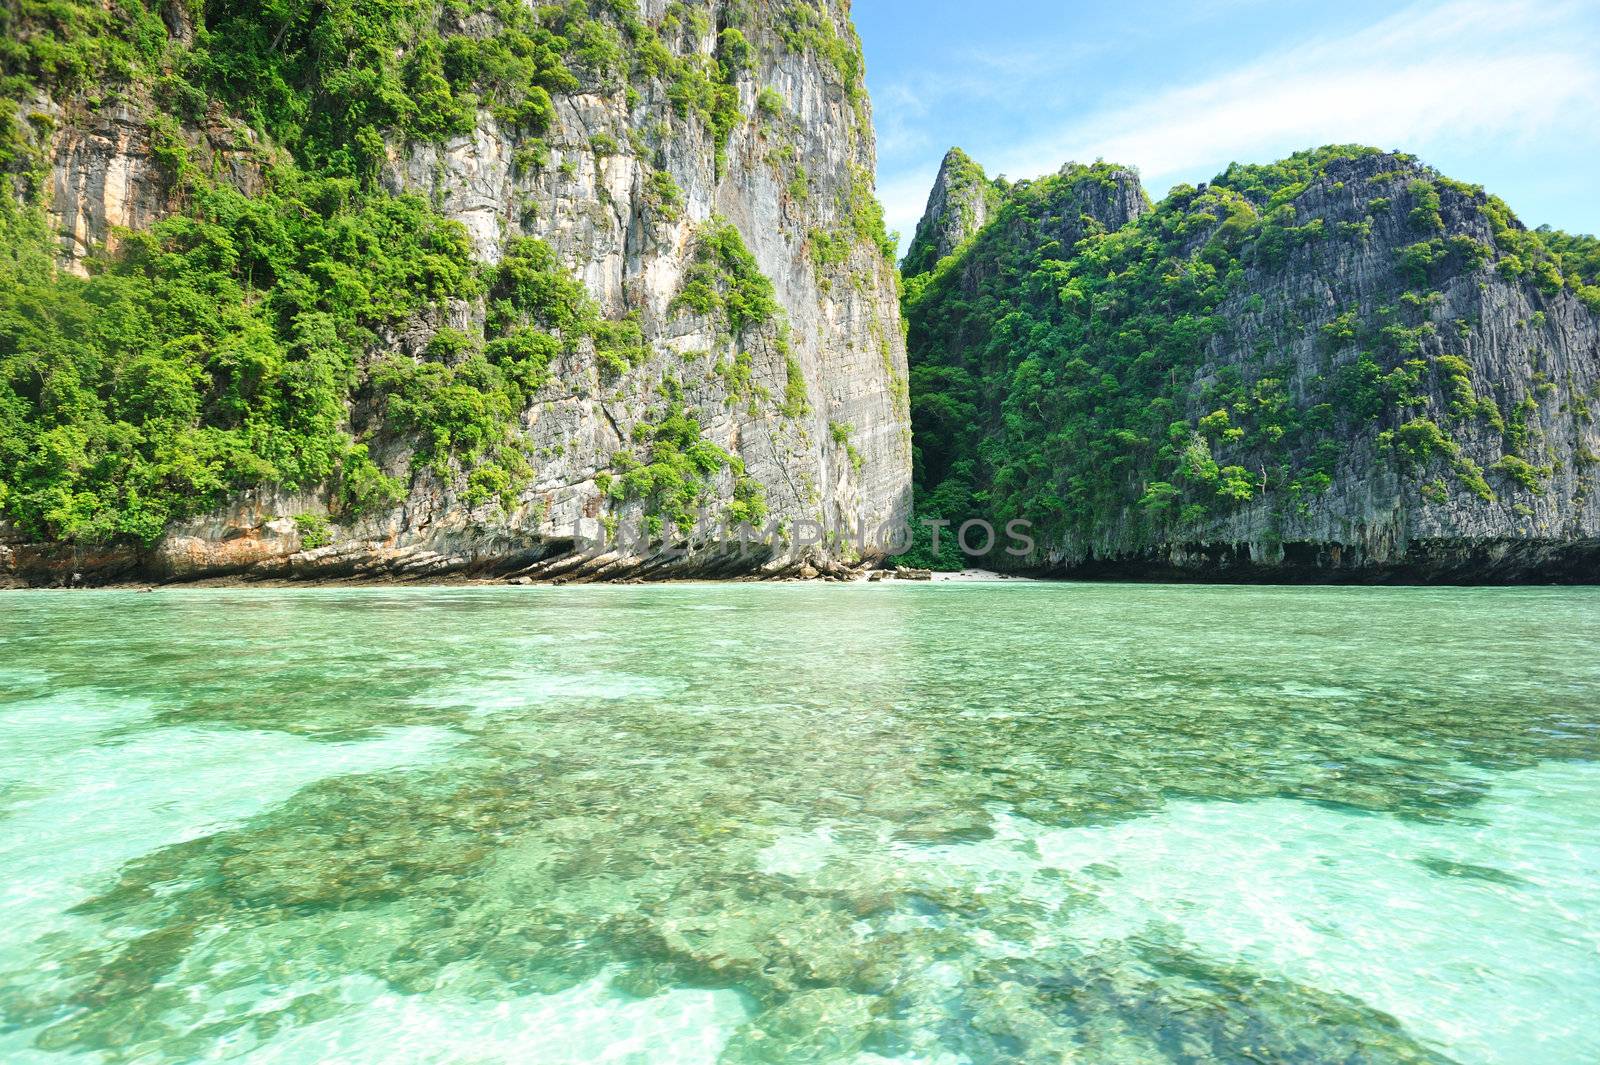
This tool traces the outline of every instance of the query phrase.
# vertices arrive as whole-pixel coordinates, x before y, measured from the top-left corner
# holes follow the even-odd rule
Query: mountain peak
[[[928,203],[902,267],[906,277],[928,273],[943,259],[969,240],[989,221],[1001,203],[1000,185],[988,178],[981,166],[959,147],[952,147],[945,154],[931,190]]]

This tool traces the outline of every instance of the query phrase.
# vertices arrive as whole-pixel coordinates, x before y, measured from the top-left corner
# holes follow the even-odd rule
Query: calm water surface
[[[1275,589],[1009,584],[0,594],[0,1062],[522,1063],[1483,1062],[1586,1063],[1600,1059],[1600,590]]]

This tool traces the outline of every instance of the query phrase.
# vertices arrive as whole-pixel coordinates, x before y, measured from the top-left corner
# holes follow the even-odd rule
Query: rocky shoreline
[[[836,563],[787,565],[764,571],[695,575],[672,571],[642,575],[642,567],[610,575],[581,572],[510,576],[461,571],[418,575],[399,573],[256,575],[244,571],[176,577],[121,576],[95,580],[61,577],[35,582],[0,573],[0,591],[150,591],[164,589],[411,588],[557,587],[575,585],[814,584],[1084,583],[1333,587],[1551,587],[1599,585],[1600,562],[1563,572],[1496,572],[1494,568],[1414,566],[1364,570],[1297,567],[1220,566],[1208,572],[1147,561],[1112,560],[1060,569],[1045,568],[1025,573],[1005,573],[979,569],[948,572],[900,567],[873,568]]]
[[[1014,579],[980,570],[957,576],[873,561],[852,564],[821,556],[762,556],[756,561],[732,548],[685,556],[631,557],[612,552],[597,554],[560,549],[542,557],[513,554],[478,560],[426,551],[385,549],[373,544],[329,545],[241,565],[186,567],[155,564],[126,550],[66,557],[59,545],[0,545],[0,590],[55,589],[140,589],[158,587],[242,587],[491,585],[548,586],[571,584],[723,583],[929,581],[959,576],[963,579]]]

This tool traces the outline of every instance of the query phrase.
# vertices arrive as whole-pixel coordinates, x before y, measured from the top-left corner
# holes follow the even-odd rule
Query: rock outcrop
[[[440,213],[465,225],[478,258],[493,265],[513,238],[541,238],[581,283],[605,320],[637,323],[646,353],[622,374],[607,373],[591,344],[563,352],[515,431],[533,472],[509,502],[471,493],[465,469],[435,469],[413,462],[417,441],[354,399],[350,422],[384,472],[408,485],[398,504],[360,517],[342,515],[326,490],[252,489],[218,511],[181,522],[148,546],[32,543],[0,524],[12,580],[35,582],[141,576],[186,579],[237,573],[265,576],[504,574],[591,577],[726,575],[795,571],[807,561],[852,562],[862,553],[839,535],[807,547],[780,536],[754,550],[729,551],[721,532],[723,507],[741,493],[760,492],[767,533],[809,521],[827,529],[875,528],[909,519],[910,438],[905,356],[892,260],[881,239],[881,212],[873,198],[874,138],[848,0],[798,5],[777,2],[673,4],[644,0],[638,15],[677,54],[710,62],[735,33],[741,53],[731,83],[738,112],[726,131],[676,97],[682,87],[661,76],[589,77],[553,97],[554,119],[537,139],[481,109],[470,133],[423,141],[389,140],[378,176],[384,188],[424,194]],[[163,116],[125,103],[109,113],[70,99],[51,102],[49,210],[65,264],[75,269],[121,227],[142,228],[180,206],[168,195],[169,175],[151,161],[152,128]],[[649,430],[671,402],[725,455],[684,552],[628,538],[630,530],[672,534],[639,498],[608,488],[632,462],[648,458]],[[739,330],[682,298],[707,227],[731,225],[771,287],[777,315]],[[454,303],[384,338],[372,354],[416,355],[442,326],[474,333],[491,311],[483,299]],[[217,167],[223,178],[249,190],[249,167]],[[189,125],[181,133],[193,145],[227,138]],[[609,541],[585,554],[586,540]],[[234,122],[241,143],[254,136]]]
[[[996,563],[1060,575],[1257,580],[1592,581],[1600,577],[1600,425],[1600,307],[1591,240],[1530,233],[1484,191],[1452,182],[1412,159],[1368,149],[1324,149],[1269,168],[1234,167],[1209,186],[1178,189],[1151,214],[1104,235],[1050,232],[1051,206],[1082,194],[1049,182],[1044,204],[1009,206],[908,307],[919,451],[919,502],[951,517],[1029,517],[1044,534],[1033,557]],[[926,438],[961,387],[979,392],[975,437],[933,453]]]
[[[925,209],[902,264],[904,275],[911,277],[929,272],[943,259],[952,254],[986,226],[1005,194],[1005,185],[987,177],[982,167],[958,147],[951,147],[942,161]]]

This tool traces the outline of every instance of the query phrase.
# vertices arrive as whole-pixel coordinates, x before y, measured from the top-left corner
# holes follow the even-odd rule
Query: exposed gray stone
[[[678,117],[661,81],[639,85],[631,105],[620,88],[559,95],[547,166],[522,173],[513,162],[520,141],[483,112],[474,133],[443,144],[391,145],[382,180],[389,188],[423,193],[466,227],[483,259],[497,261],[509,237],[526,234],[549,242],[610,318],[636,314],[654,355],[616,382],[602,383],[592,350],[580,350],[556,365],[553,382],[521,416],[521,434],[537,470],[510,512],[465,503],[464,481],[411,470],[409,441],[380,434],[373,455],[389,473],[410,480],[409,496],[390,512],[332,529],[338,554],[301,553],[290,515],[327,513],[317,494],[291,500],[253,491],[216,512],[173,528],[150,551],[110,550],[83,569],[91,581],[148,573],[175,580],[226,574],[416,576],[515,572],[569,554],[580,530],[597,537],[606,503],[595,481],[640,425],[660,415],[663,379],[681,378],[686,409],[700,420],[706,438],[738,457],[764,489],[771,519],[787,528],[806,518],[830,527],[905,521],[910,507],[910,436],[906,365],[893,264],[868,241],[855,241],[844,262],[819,269],[811,248],[816,234],[849,231],[852,190],[876,168],[870,106],[849,91],[825,56],[790,49],[775,30],[783,5],[762,1],[745,27],[758,63],[738,84],[745,120],[734,130],[719,174],[711,132],[696,117]],[[126,108],[80,127],[65,121],[53,141],[52,211],[70,267],[118,226],[145,227],[173,208],[149,153],[147,116]],[[784,326],[753,329],[731,343],[714,323],[672,307],[692,254],[695,229],[715,214],[734,224],[776,291]],[[609,568],[580,562],[569,573],[587,578],[747,574],[781,561],[781,547],[739,554],[701,543],[685,558],[624,552]],[[0,540],[20,548],[0,561],[10,579],[47,580],[83,553],[51,545],[21,545],[1,527]],[[416,322],[384,340],[384,350],[415,354],[439,326],[480,322],[483,308],[459,305]],[[752,355],[752,382],[772,398],[734,394],[712,365],[742,349]],[[654,169],[670,173],[685,197],[680,219],[664,219],[645,193]],[[792,418],[781,411],[791,357],[803,375],[807,410]],[[786,106],[777,118],[760,114],[755,100],[765,86],[781,94]],[[847,3],[821,5],[842,36],[852,39]],[[735,478],[726,470],[717,481],[713,520],[732,496]],[[620,150],[600,156],[590,142],[597,133],[610,134]],[[850,547],[808,548],[814,556],[853,560]],[[696,49],[712,50],[720,0]],[[643,519],[635,502],[616,513],[625,528]],[[245,134],[228,130],[189,133],[224,143]],[[646,18],[660,18],[666,5],[654,0],[642,6]],[[850,426],[848,448],[833,440],[832,426]],[[248,188],[252,175],[241,166],[232,178]]]

